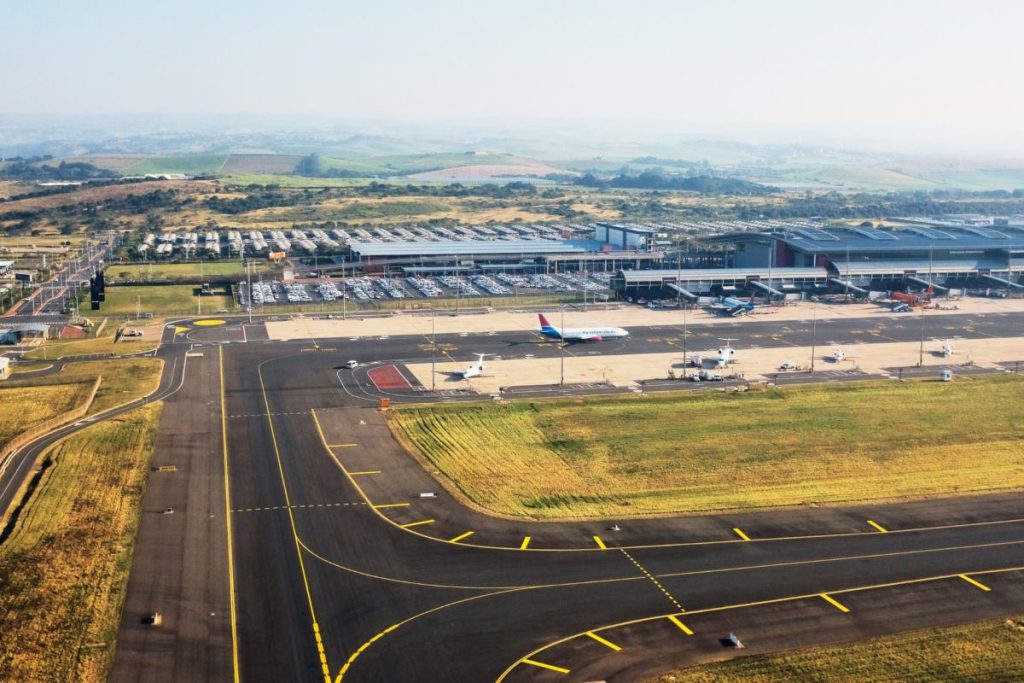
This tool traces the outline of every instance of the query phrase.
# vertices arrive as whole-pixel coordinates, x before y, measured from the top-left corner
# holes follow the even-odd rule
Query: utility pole
[[[252,309],[253,303],[251,283],[251,259],[247,258],[245,259],[247,282],[247,298],[248,320],[250,325],[252,322]]]

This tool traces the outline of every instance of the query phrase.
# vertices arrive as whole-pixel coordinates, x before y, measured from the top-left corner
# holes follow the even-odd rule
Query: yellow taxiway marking
[[[648,579],[667,597],[678,610],[685,611],[681,605],[671,593],[644,567],[624,548],[618,548],[644,575]]]
[[[965,574],[960,574],[959,577],[965,581],[973,585],[983,591],[987,592],[991,591],[991,588],[984,584],[972,578]]]
[[[674,615],[668,615],[667,619],[674,624],[685,634],[689,636],[694,635],[694,632],[685,624]]]
[[[450,543],[457,543],[462,540],[474,534],[474,531],[466,531],[466,532],[455,537],[449,540]]]
[[[549,670],[564,674],[570,673],[569,669],[549,664],[526,658],[522,660],[522,663]]]
[[[175,334],[179,334],[183,333],[188,332],[190,328],[178,326],[175,326],[174,329]]]
[[[614,651],[619,651],[623,648],[592,632],[587,632],[586,635],[605,646]]]
[[[749,541],[751,540],[741,529],[737,528],[733,528],[734,533],[740,537],[744,541]]]
[[[688,615],[722,613],[736,610],[788,603],[815,598],[824,598],[835,605],[834,600],[829,595],[809,593],[811,594],[797,594],[776,598],[716,606],[688,611]],[[921,585],[961,577],[957,574],[946,574],[874,584],[868,584],[832,591],[838,594],[849,594],[882,589]],[[506,680],[513,670],[527,658],[532,657],[552,648],[583,636],[586,632],[579,632],[548,643],[509,665],[501,675],[496,679],[496,683],[501,683]],[[674,622],[679,621],[671,614],[664,614],[618,622],[601,626],[591,630],[604,631],[647,623],[666,617]],[[1018,573],[1024,571],[1024,565],[996,569],[980,570],[972,574],[979,575]]]
[[[364,475],[368,475],[381,474],[381,470],[371,470],[369,471],[359,471],[349,472],[349,474],[353,476]]]
[[[356,443],[344,443],[341,444],[328,445],[328,448],[347,448],[356,447],[359,445]]]
[[[397,508],[400,507],[408,507],[411,503],[391,503],[387,504],[381,504],[371,506],[375,509]]]
[[[236,592],[234,572],[232,526],[230,496],[228,450],[226,400],[223,364],[223,346],[218,347],[220,372],[220,403],[222,423],[222,439],[226,524],[228,572],[229,586],[230,620],[232,644],[233,679],[234,683],[239,683],[240,679],[237,634]],[[165,471],[165,467],[161,467],[159,471]],[[171,466],[175,471],[177,467]]]
[[[850,609],[829,595],[825,593],[821,593],[820,597],[835,607],[840,611],[844,613],[848,613]]]
[[[325,683],[331,683],[330,670],[317,619],[309,580],[305,565],[305,561],[289,494],[279,445],[276,439],[276,432],[263,376],[261,363],[257,368],[265,411],[276,461],[278,466],[279,474],[292,533],[301,576],[307,600],[312,627],[315,636],[316,646]]]
[[[401,528],[409,528],[417,526],[431,524],[436,521],[433,519],[427,519],[400,525]]]
[[[520,549],[523,550],[527,549],[531,541],[531,536],[525,536],[520,546]]]
[[[195,326],[205,327],[209,327],[222,325],[226,324],[226,320],[216,319],[206,319],[202,320],[198,320],[193,322]]]
[[[595,535],[593,538],[597,546],[602,550],[608,549],[607,548],[607,547],[601,538],[601,537]]]
[[[882,533],[888,533],[888,530],[876,522],[872,520],[867,520],[867,523],[878,531]]]

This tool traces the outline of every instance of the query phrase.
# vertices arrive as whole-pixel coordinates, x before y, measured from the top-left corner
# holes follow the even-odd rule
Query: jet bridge
[[[663,285],[668,289],[670,289],[676,292],[692,301],[696,301],[699,297],[697,295],[682,287],[673,282],[667,282]]]
[[[855,285],[848,281],[837,279],[839,278],[829,278],[829,282],[842,286],[844,289],[865,297],[869,296],[869,291],[861,287]]]
[[[785,293],[775,289],[764,283],[758,280],[752,280],[749,281],[749,285],[753,286],[766,292],[771,296],[775,296],[781,298],[785,298]]]
[[[1002,278],[989,274],[981,274],[978,279],[1005,287],[1010,287],[1020,289],[1024,289],[1024,285]]]
[[[949,288],[916,276],[908,275],[904,278],[910,282],[923,286],[923,287],[944,292],[948,291]]]

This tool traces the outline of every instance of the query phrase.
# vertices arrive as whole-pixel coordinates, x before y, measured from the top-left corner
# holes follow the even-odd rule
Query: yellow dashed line
[[[398,508],[399,507],[408,507],[411,503],[392,503],[388,504],[384,504],[374,505],[374,509]]]
[[[694,632],[685,624],[674,615],[669,615],[667,618],[688,636],[694,635]]]
[[[839,610],[844,613],[848,613],[850,611],[849,608],[827,594],[821,592],[820,597],[831,604]]]
[[[545,663],[530,659],[522,659],[522,663],[549,670],[564,674],[570,673],[570,670],[565,668]]]
[[[521,551],[527,549],[531,541],[531,537],[529,536],[525,536],[520,547]]]
[[[876,522],[872,520],[867,520],[867,523],[878,531],[882,533],[887,533],[888,530]]]
[[[661,591],[681,613],[685,610],[672,594],[667,591],[662,584],[639,563],[629,552],[622,548],[618,549]]]
[[[382,472],[379,470],[372,471],[362,471],[350,472],[348,473],[353,476],[366,475],[370,475],[379,474]]]
[[[468,531],[464,533],[453,538],[448,541],[451,543],[457,543],[460,541],[473,535],[475,533],[472,531]]]
[[[341,444],[327,445],[328,448],[347,448],[356,447],[360,444],[354,443],[345,443]]]
[[[587,632],[586,635],[605,646],[614,651],[620,651],[621,647],[598,635],[592,632]]]
[[[973,585],[983,591],[987,592],[991,591],[991,588],[984,584],[964,574],[960,574],[959,577],[965,581]]]
[[[600,537],[595,535],[593,538],[598,547],[603,550],[607,549],[607,547],[603,541]]]
[[[436,521],[433,519],[426,519],[428,520],[423,520],[409,523],[400,525],[402,529],[403,528],[409,528],[417,526],[431,524]]]
[[[737,528],[733,528],[733,530],[742,540],[746,541],[750,541],[750,539],[741,529]]]

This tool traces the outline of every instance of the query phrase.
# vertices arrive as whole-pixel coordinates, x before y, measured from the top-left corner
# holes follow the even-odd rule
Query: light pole
[[[811,355],[810,372],[813,373],[815,368],[816,336],[816,312],[817,302],[813,302],[812,313],[812,342]]]
[[[435,318],[435,313],[434,306],[431,304],[431,389],[431,393],[435,392],[436,386],[436,341]]]
[[[560,309],[560,324],[561,328],[560,339],[560,386],[564,386],[565,381],[564,370],[565,344],[564,333],[565,329],[564,322],[564,305]]]

